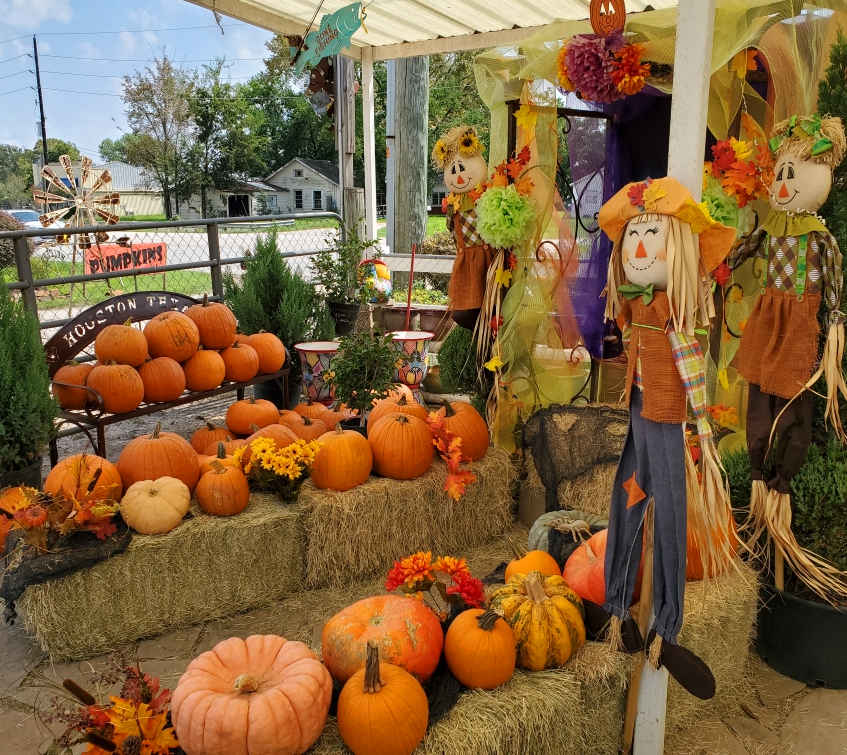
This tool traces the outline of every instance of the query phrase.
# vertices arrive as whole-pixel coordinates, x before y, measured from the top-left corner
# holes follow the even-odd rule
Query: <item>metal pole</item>
[[[222,299],[223,295],[222,274],[220,262],[219,228],[217,224],[207,224],[207,234],[209,254],[211,265],[210,269],[213,295]]]
[[[18,237],[14,239],[14,246],[16,261],[18,280],[27,284],[21,291],[22,300],[26,308],[38,317],[37,303],[34,289],[32,284],[33,278],[30,261],[30,252],[26,237]]]
[[[39,104],[42,147],[42,151],[43,167],[46,167],[48,163],[48,151],[46,131],[46,124],[44,110],[42,89],[41,85],[39,61],[36,36],[33,34],[33,51],[35,67],[38,100]],[[46,191],[46,181],[43,181],[43,187]]]

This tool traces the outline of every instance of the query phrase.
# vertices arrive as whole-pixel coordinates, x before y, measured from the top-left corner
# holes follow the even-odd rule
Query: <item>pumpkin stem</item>
[[[250,423],[250,428],[252,433],[258,432],[261,428],[257,425],[254,423]]]
[[[337,423],[335,427],[336,431],[339,434],[343,434],[344,430],[342,426],[339,421],[339,423]]]
[[[203,294],[202,305],[204,307],[208,306],[208,295],[209,294],[205,293]]]
[[[445,410],[445,416],[450,417],[455,416],[456,413],[451,404],[447,399],[442,399],[441,402]]]
[[[309,426],[313,424],[311,419],[307,417],[303,417],[303,423],[305,426]]]
[[[376,693],[380,692],[383,686],[379,671],[379,652],[378,647],[373,640],[367,642],[367,650],[364,681],[364,692],[370,694]]]
[[[216,459],[225,459],[226,457],[225,447],[223,442],[219,441],[217,448],[217,452]]]
[[[535,570],[526,576],[524,584],[526,591],[528,597],[535,602],[542,602],[547,599],[541,580],[541,574]]]
[[[158,439],[160,435],[161,429],[161,423],[157,423],[155,427],[151,436],[151,438],[156,439]]]
[[[103,471],[103,467],[98,467],[93,474],[92,478],[87,487],[87,492],[88,494],[92,493],[98,483]]]
[[[404,407],[408,405],[409,403],[406,394],[403,394],[396,402],[397,406],[401,406]]]
[[[400,415],[396,417],[396,421],[402,424],[405,424],[409,422],[409,418],[408,415],[404,414],[400,414]]]
[[[477,622],[480,629],[486,631],[492,631],[498,619],[501,618],[498,613],[491,609],[487,609],[482,614],[477,617]]]
[[[244,694],[254,693],[258,690],[259,684],[258,680],[253,676],[249,674],[240,674],[235,680],[233,686],[235,691]]]
[[[213,431],[216,429],[215,425],[211,422],[210,421],[206,421],[205,423],[207,428],[209,431]]]

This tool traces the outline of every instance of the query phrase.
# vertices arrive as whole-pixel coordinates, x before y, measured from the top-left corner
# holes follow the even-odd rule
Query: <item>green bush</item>
[[[2,239],[0,242],[0,269],[15,266],[15,259],[14,241],[11,239]],[[0,211],[0,231],[6,231],[21,230],[25,227],[18,220],[8,213]],[[30,254],[32,254],[33,248],[32,240],[28,238],[27,243]],[[16,270],[14,273],[14,279],[18,278]]]
[[[328,381],[333,386],[336,399],[344,403],[350,408],[359,410],[359,415],[363,424],[365,413],[371,406],[373,400],[386,397],[394,384],[394,376],[395,366],[398,356],[390,334],[383,335],[358,332],[341,338],[337,354],[332,361],[332,368]]]
[[[458,326],[452,329],[442,344],[438,354],[438,362],[442,386],[447,392],[454,393],[476,394],[481,392],[478,375],[475,346],[472,331]]]
[[[356,224],[350,224],[344,234],[341,228],[337,229],[329,244],[312,258],[312,270],[314,278],[320,286],[325,297],[330,301],[351,303],[364,300],[367,296],[367,291],[361,290],[357,279],[358,265],[364,258],[378,258],[380,254],[379,242],[375,240],[367,240],[359,237]]]

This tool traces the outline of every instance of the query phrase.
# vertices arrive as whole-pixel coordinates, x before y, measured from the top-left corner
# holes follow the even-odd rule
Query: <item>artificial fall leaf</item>
[[[656,202],[667,194],[666,190],[663,189],[659,183],[655,182],[648,186],[643,193],[643,203],[646,209],[652,208]]]
[[[745,50],[736,54],[732,59],[729,65],[730,71],[734,72],[739,79],[744,79],[748,71],[757,70],[756,57],[758,53],[754,50]]]
[[[477,477],[469,470],[460,470],[462,471],[449,473],[445,481],[444,489],[454,501],[459,501],[466,491],[467,485],[475,481]]]
[[[495,355],[484,364],[484,367],[490,371],[495,371],[503,366],[505,364],[499,356],[500,355]]]
[[[739,160],[745,160],[749,158],[753,155],[753,145],[746,141],[737,139],[734,137],[730,137],[730,145],[738,161]]]
[[[506,187],[509,182],[508,177],[503,173],[495,173],[490,182],[491,187]]]
[[[534,183],[529,176],[524,176],[515,181],[515,187],[518,193],[524,195],[529,195],[534,187]]]
[[[506,167],[506,171],[510,177],[514,180],[518,179],[523,171],[524,167],[518,160],[512,159],[514,160],[509,160]]]
[[[175,736],[173,728],[167,727],[167,713],[154,714],[148,705],[144,703],[136,704],[129,700],[111,697],[112,707],[108,712],[110,721],[114,727],[116,738],[134,735],[142,737],[142,752],[151,755],[168,755],[171,749],[178,746],[178,741]]]
[[[627,194],[631,205],[638,207],[644,207],[644,201],[643,196],[648,184],[646,181],[631,185]]]
[[[24,509],[34,503],[38,503],[39,491],[26,485],[7,488],[0,493],[0,509],[13,517],[18,510]]]
[[[504,287],[509,287],[511,284],[512,273],[511,270],[500,268],[498,268],[495,274],[495,281],[499,284]]]
[[[522,129],[529,134],[534,133],[538,116],[536,109],[528,104],[524,103],[514,114],[518,127]]]
[[[529,145],[525,145],[517,155],[515,159],[522,165],[525,166],[529,163],[531,156],[531,151]]]
[[[0,553],[4,551],[6,537],[14,525],[14,521],[0,514]]]

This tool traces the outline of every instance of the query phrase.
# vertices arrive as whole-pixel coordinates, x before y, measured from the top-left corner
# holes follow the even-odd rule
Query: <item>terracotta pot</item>
[[[334,401],[334,389],[324,381],[324,374],[330,370],[332,359],[338,350],[339,342],[332,341],[301,342],[294,347],[299,356],[302,370],[302,395],[304,400],[309,399],[314,402],[319,402],[328,406]]]

